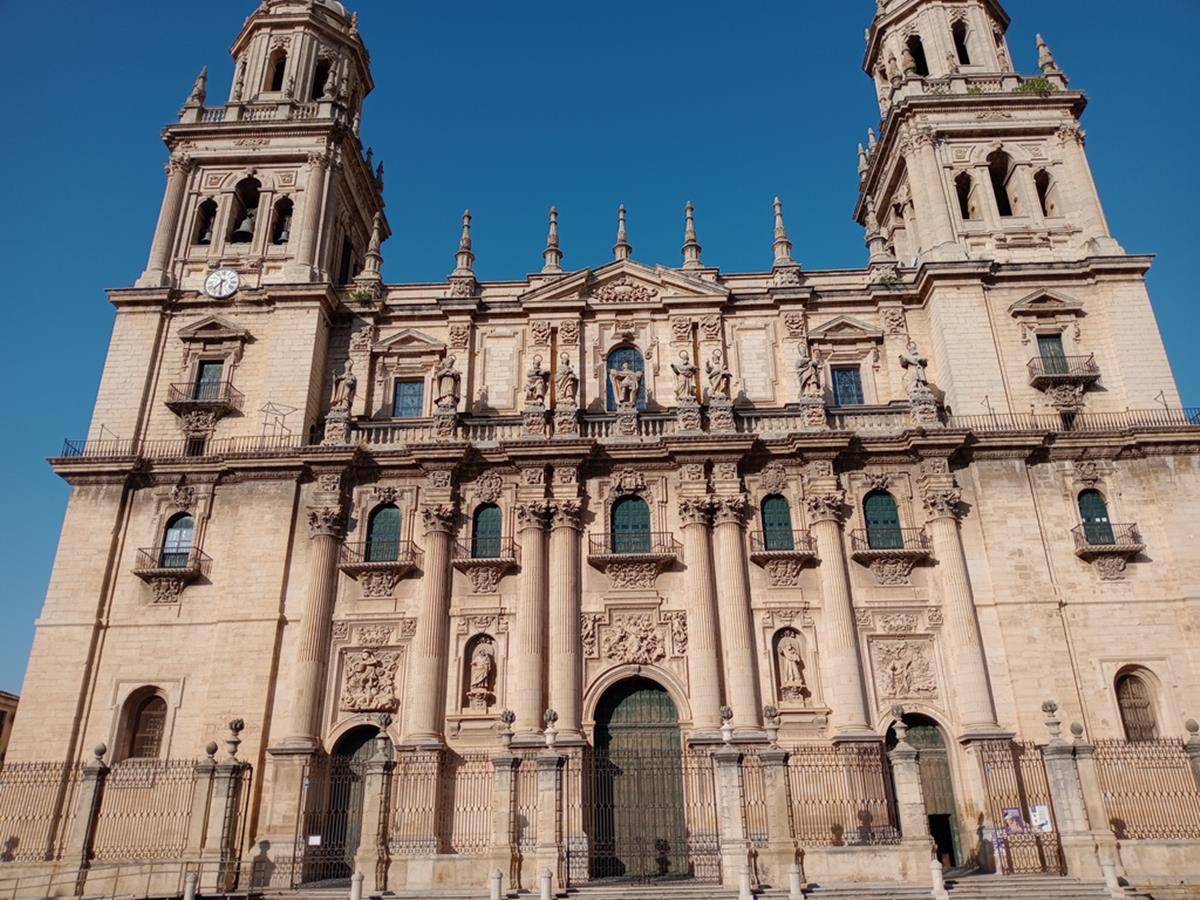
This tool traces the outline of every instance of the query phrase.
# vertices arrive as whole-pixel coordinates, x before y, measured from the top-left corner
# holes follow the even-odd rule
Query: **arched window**
[[[400,528],[401,522],[400,511],[393,503],[379,505],[371,512],[368,522],[366,551],[364,557],[367,562],[387,562],[396,561],[399,556]]]
[[[764,498],[761,507],[764,550],[770,551],[790,551],[795,549],[793,531],[789,505],[786,499],[779,495],[771,495]]]
[[[287,52],[282,48],[278,48],[271,55],[268,62],[267,75],[264,90],[272,92],[281,92],[284,88],[287,63]]]
[[[250,177],[240,181],[235,191],[235,214],[231,218],[232,231],[230,235],[230,243],[249,243],[254,236],[260,198],[261,184],[257,179]]]
[[[286,245],[290,238],[290,231],[292,226],[293,204],[292,199],[284,197],[280,199],[275,205],[271,239],[274,245]]]
[[[355,262],[354,257],[355,253],[354,246],[350,238],[348,236],[343,239],[338,275],[338,284],[348,284],[354,274]]]
[[[1012,159],[1002,151],[997,150],[988,157],[989,172],[996,200],[999,215],[1006,218],[1014,215],[1013,203],[1009,192],[1008,183],[1012,168]]]
[[[865,497],[863,506],[869,547],[873,549],[903,549],[903,541],[897,504],[893,496],[885,491],[873,491]]]
[[[616,411],[618,406],[616,389],[614,385],[614,378],[620,379],[620,374],[615,376],[611,373],[635,373],[639,374],[637,389],[636,405],[639,410],[644,410],[646,405],[645,370],[644,360],[640,352],[632,347],[619,347],[609,353],[607,359],[607,410]]]
[[[915,74],[920,77],[927,77],[930,73],[921,37],[918,35],[913,35],[908,38],[906,46],[912,56],[915,66]]]
[[[952,35],[957,56],[958,62],[962,65],[970,65],[971,61],[969,51],[967,44],[967,37],[968,31],[966,22],[960,19],[952,25]]]
[[[502,520],[500,507],[493,503],[482,504],[474,513],[471,556],[475,558],[495,558],[501,556]]]
[[[160,556],[160,567],[165,568],[187,568],[192,549],[195,527],[194,519],[189,513],[183,512],[174,516],[168,521],[164,534]]]
[[[955,187],[961,215],[964,221],[976,219],[976,212],[972,201],[973,185],[973,179],[969,173],[963,172],[955,178]]]
[[[133,710],[129,725],[128,758],[156,758],[160,755],[166,722],[167,706],[163,697],[155,694],[138,701]]]
[[[1115,688],[1124,732],[1127,740],[1131,742],[1156,740],[1159,736],[1154,708],[1152,691],[1145,679],[1136,674],[1127,672],[1117,678]]]
[[[210,198],[201,203],[198,209],[194,239],[194,243],[198,245],[210,245],[212,241],[216,216],[218,209],[216,202]]]
[[[1057,204],[1057,193],[1054,189],[1054,183],[1049,173],[1044,170],[1039,170],[1034,177],[1034,182],[1041,210],[1045,217],[1053,217],[1058,215]]]
[[[1078,497],[1078,508],[1085,537],[1089,545],[1109,546],[1115,543],[1114,531],[1110,520],[1106,500],[1098,490],[1090,489],[1080,493]]]
[[[313,100],[318,100],[324,97],[331,71],[331,64],[329,60],[323,59],[318,61],[314,75],[310,99]]]
[[[636,496],[627,496],[620,499],[613,505],[611,515],[611,527],[612,549],[614,553],[649,553],[652,546],[649,507],[645,500]]]

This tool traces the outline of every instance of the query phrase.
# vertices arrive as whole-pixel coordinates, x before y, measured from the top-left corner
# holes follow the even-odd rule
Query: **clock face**
[[[230,297],[238,290],[240,279],[237,272],[228,268],[221,268],[214,271],[208,275],[204,283],[205,292],[213,298],[224,299]]]

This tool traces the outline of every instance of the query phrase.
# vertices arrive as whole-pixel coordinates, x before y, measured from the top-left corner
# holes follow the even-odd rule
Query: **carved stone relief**
[[[401,659],[401,651],[377,651],[368,649],[349,653],[345,656],[341,708],[348,711],[395,711],[399,704],[395,682]]]
[[[932,657],[932,643],[926,640],[878,640],[871,642],[871,653],[878,696],[881,700],[934,698],[939,694]]]

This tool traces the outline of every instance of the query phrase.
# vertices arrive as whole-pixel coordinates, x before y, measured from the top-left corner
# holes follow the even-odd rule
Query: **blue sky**
[[[693,200],[705,261],[730,271],[763,270],[771,261],[771,199],[782,196],[798,260],[812,268],[860,266],[866,260],[861,231],[849,218],[857,190],[855,146],[878,117],[872,87],[859,68],[873,0],[770,0],[733,4],[717,0],[525,2],[357,0],[378,86],[366,105],[364,136],[387,166],[386,201],[394,236],[384,248],[388,280],[442,280],[452,267],[460,211],[472,208],[478,273],[485,279],[517,277],[540,267],[547,207],[558,205],[567,268],[610,260],[616,205],[626,203],[636,259],[678,265],[684,201]],[[113,317],[103,289],[130,285],[144,266],[164,181],[160,128],[175,116],[202,64],[211,67],[210,98],[225,97],[231,73],[228,47],[256,0],[90,2],[69,0],[52,5],[0,0],[0,33],[6,34],[6,140],[1,143],[7,214],[0,219],[0,261],[4,270],[10,380],[9,436],[0,446],[6,479],[0,541],[3,570],[0,690],[18,690],[55,549],[68,489],[43,462],[66,438],[85,435]],[[1020,71],[1035,69],[1034,33],[1043,31],[1074,86],[1089,92],[1088,151],[1114,233],[1129,251],[1158,253],[1150,290],[1186,405],[1200,406],[1200,358],[1187,351],[1195,336],[1193,228],[1180,226],[1200,207],[1195,173],[1186,166],[1196,142],[1197,81],[1189,24],[1198,21],[1196,0],[1157,0],[1139,16],[1118,0],[1009,0],[1011,48]]]

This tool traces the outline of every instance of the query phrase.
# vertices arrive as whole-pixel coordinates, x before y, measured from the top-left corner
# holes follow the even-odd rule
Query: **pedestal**
[[[522,412],[523,435],[527,437],[543,438],[547,437],[547,421],[545,403],[527,402]]]
[[[800,419],[803,426],[806,430],[825,430],[828,426],[827,415],[824,402],[819,398],[802,398],[800,402]]]
[[[578,414],[578,409],[577,405],[559,402],[554,411],[553,418],[555,437],[573,438],[580,436],[580,428]]]
[[[736,431],[736,424],[733,412],[733,401],[727,398],[710,398],[708,406],[708,413],[709,431],[716,433],[731,433]]]
[[[322,446],[344,446],[350,444],[350,423],[348,411],[344,410],[331,410],[326,419],[324,435],[322,442]]]
[[[679,400],[676,409],[678,424],[678,431],[686,433],[702,433],[702,419],[700,406],[693,395]]]

